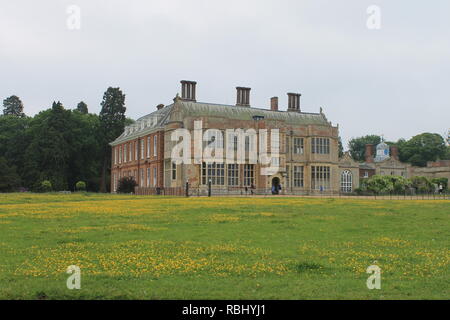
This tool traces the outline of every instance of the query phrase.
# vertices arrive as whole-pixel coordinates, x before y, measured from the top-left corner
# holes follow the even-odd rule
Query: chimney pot
[[[236,87],[237,93],[237,100],[236,105],[239,106],[244,106],[249,107],[250,105],[250,92],[251,88],[245,87]]]
[[[181,99],[191,101],[196,101],[196,84],[198,84],[194,81],[182,80],[181,83],[182,86],[181,91],[182,95]]]
[[[300,107],[300,100],[301,94],[299,93],[288,93],[288,112],[301,112]]]
[[[271,111],[278,111],[278,97],[272,97],[270,101],[271,101]]]
[[[157,106],[157,110],[159,110],[163,108],[164,108],[164,104],[160,104],[158,105]]]
[[[397,146],[394,145],[390,147],[390,154],[393,159],[398,160],[399,160],[399,151]]]
[[[366,144],[365,147],[365,162],[368,163],[373,163],[374,161],[373,151],[374,145],[372,144]]]

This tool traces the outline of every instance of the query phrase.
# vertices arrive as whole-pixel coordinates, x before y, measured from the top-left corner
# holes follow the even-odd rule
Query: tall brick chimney
[[[394,146],[390,146],[390,155],[392,159],[399,160],[399,151],[397,146],[393,145]]]
[[[374,145],[372,144],[366,144],[365,147],[365,162],[368,163],[372,163],[374,162],[374,158],[373,151]]]
[[[271,109],[271,111],[278,111],[278,97],[272,97],[270,101]]]
[[[301,112],[300,107],[300,100],[301,94],[297,93],[288,93],[288,112]]]
[[[236,87],[237,93],[237,99],[236,106],[244,106],[249,107],[250,105],[250,92],[251,88],[243,87]]]
[[[198,84],[194,81],[182,80],[181,83],[182,86],[181,91],[181,99],[191,101],[196,101],[196,84]]]

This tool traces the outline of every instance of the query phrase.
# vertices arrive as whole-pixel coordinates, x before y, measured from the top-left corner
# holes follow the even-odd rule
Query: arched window
[[[341,175],[341,191],[344,192],[352,192],[352,173],[348,170],[344,170]]]

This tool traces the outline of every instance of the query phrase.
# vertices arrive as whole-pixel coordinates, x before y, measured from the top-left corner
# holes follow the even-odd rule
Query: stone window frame
[[[293,181],[294,187],[299,188],[303,188],[304,186],[304,166],[298,166],[294,165],[293,168]]]

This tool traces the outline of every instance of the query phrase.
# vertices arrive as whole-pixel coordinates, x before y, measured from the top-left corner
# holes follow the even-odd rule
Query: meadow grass
[[[78,194],[26,194],[0,194],[0,299],[450,299],[450,280],[449,271],[450,201],[334,199],[282,197],[254,198],[218,198],[144,197],[126,195]],[[368,290],[366,268],[374,263],[382,269],[381,290]],[[66,269],[70,264],[81,267],[81,290],[68,290]]]

